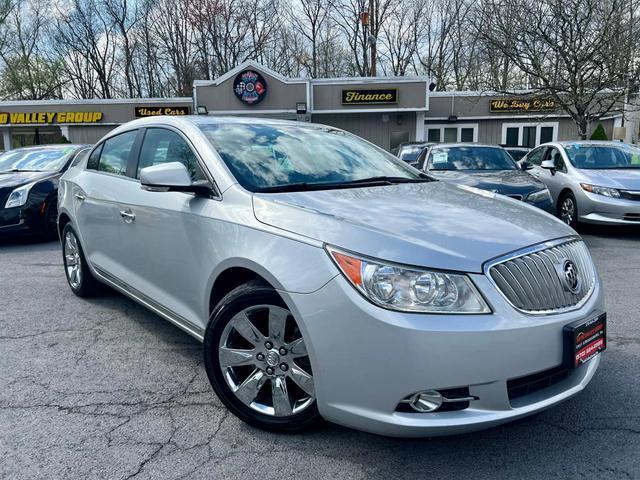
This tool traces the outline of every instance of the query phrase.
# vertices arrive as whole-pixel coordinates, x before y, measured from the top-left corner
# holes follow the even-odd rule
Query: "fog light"
[[[443,402],[443,396],[437,391],[433,390],[429,390],[417,393],[411,398],[409,403],[414,410],[420,412],[432,412],[440,408]]]

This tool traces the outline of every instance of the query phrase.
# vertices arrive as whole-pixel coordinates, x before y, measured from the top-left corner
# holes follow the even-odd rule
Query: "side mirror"
[[[150,191],[159,191],[163,192],[172,191],[192,193],[199,195],[210,196],[212,192],[210,185],[196,184],[191,181],[190,175],[186,167],[181,162],[170,162],[162,164],[146,167],[140,171],[140,176],[141,188]]]
[[[533,165],[531,164],[527,161],[522,161],[520,165],[520,166],[523,171],[525,171],[533,169]]]
[[[541,168],[550,170],[551,174],[555,175],[556,168],[555,164],[553,160],[545,160],[541,162]]]

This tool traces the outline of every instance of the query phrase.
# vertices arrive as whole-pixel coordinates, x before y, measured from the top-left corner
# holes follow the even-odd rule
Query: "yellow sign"
[[[353,104],[357,105],[366,104],[396,104],[398,100],[398,94],[397,89],[351,89],[349,90],[342,90],[342,104],[346,105]]]
[[[33,124],[65,124],[94,123],[99,122],[103,117],[103,113],[93,111],[73,112],[28,112],[0,113],[0,124],[22,125]]]
[[[530,99],[522,99],[513,98],[509,99],[495,99],[490,101],[490,112],[528,112],[553,111],[557,108],[555,100],[546,98]]]
[[[162,115],[169,115],[174,116],[189,115],[189,107],[185,106],[153,106],[151,107],[135,107],[134,112],[136,117],[144,117]]]

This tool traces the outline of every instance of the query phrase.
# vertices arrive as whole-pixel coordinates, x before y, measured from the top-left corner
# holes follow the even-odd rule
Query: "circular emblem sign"
[[[236,76],[233,84],[234,92],[237,98],[244,103],[251,105],[254,105],[263,100],[267,92],[267,83],[261,74],[253,70],[245,70]]]

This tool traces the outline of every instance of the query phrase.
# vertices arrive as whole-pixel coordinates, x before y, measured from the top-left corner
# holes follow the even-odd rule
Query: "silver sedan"
[[[618,142],[576,141],[546,143],[533,150],[521,161],[531,165],[531,173],[546,184],[552,194],[558,215],[564,222],[575,228],[579,222],[603,224],[640,224],[640,149],[634,146]]]
[[[251,425],[270,430],[292,431],[307,427],[321,419],[384,435],[427,436],[465,432],[497,425],[548,408],[580,392],[593,377],[606,344],[603,292],[589,253],[576,233],[554,217],[516,200],[436,181],[362,139],[332,127],[295,122],[198,116],[177,118],[159,117],[136,120],[112,131],[93,148],[88,158],[63,175],[59,191],[59,223],[65,271],[70,288],[78,296],[90,296],[102,283],[117,289],[203,342],[204,365],[214,391],[231,412]]]

